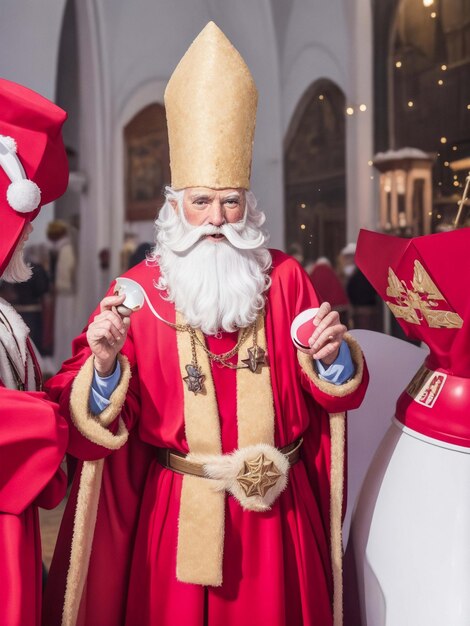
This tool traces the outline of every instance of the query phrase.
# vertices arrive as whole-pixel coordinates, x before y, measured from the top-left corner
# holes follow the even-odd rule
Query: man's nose
[[[221,226],[225,221],[224,209],[222,204],[219,199],[214,199],[211,205],[210,216],[209,214],[210,223],[215,226]]]

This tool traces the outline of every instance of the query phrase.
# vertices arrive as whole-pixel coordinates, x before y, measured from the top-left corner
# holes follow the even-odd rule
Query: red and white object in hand
[[[314,331],[313,321],[316,316],[319,309],[317,308],[310,308],[297,315],[291,325],[291,337],[294,344],[299,350],[306,352],[310,352],[310,346],[308,342]]]

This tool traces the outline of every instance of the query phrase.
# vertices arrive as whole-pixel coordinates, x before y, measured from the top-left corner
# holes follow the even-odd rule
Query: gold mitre
[[[248,68],[241,56],[214,22],[209,22],[190,46],[174,71],[165,91],[165,102],[169,139],[172,188],[179,189],[198,186],[217,189],[230,188],[249,188],[253,142],[258,94],[254,81]]]

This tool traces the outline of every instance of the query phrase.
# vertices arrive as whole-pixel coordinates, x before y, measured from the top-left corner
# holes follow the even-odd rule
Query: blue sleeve
[[[119,382],[121,373],[120,363],[118,361],[114,372],[110,376],[102,378],[95,371],[92,383],[89,401],[90,409],[93,414],[100,414],[109,404],[109,398]]]
[[[340,385],[348,381],[354,374],[355,369],[352,360],[349,348],[346,342],[342,341],[337,358],[330,366],[326,367],[319,360],[315,361],[316,367],[319,375],[321,379],[333,384]]]

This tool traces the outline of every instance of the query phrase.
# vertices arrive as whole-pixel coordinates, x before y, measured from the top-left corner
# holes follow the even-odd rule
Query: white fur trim
[[[124,445],[128,438],[128,431],[122,419],[119,415],[125,401],[131,374],[129,362],[124,355],[118,354],[118,358],[121,368],[121,375],[119,383],[109,398],[110,404],[98,415],[93,415],[89,408],[89,400],[94,371],[92,355],[87,359],[78,372],[73,383],[70,398],[70,409],[71,419],[81,434],[94,443],[112,450],[118,449]],[[119,416],[118,429],[116,435],[109,431],[108,426]]]
[[[342,626],[343,622],[343,574],[342,515],[344,486],[345,438],[345,412],[341,413],[329,414],[331,441],[330,517],[330,533],[333,582],[333,626]]]
[[[204,472],[208,478],[214,479],[213,488],[217,490],[227,490],[236,498],[245,510],[256,511],[264,511],[269,510],[274,502],[287,485],[288,479],[289,463],[287,457],[276,448],[268,444],[260,444],[248,446],[236,450],[230,454],[220,455],[203,455],[189,454],[186,459],[204,464]],[[248,496],[238,480],[238,476],[245,470],[245,463],[251,463],[261,455],[265,456],[266,462],[272,462],[277,470],[281,475],[277,478],[277,482],[263,496],[255,494]]]
[[[77,618],[88,569],[93,540],[97,514],[104,463],[104,458],[96,461],[85,461],[82,466],[79,489],[77,497],[69,565],[67,576],[62,618],[62,626],[76,626]]]
[[[12,209],[20,213],[28,213],[35,210],[39,206],[41,198],[41,192],[36,183],[28,179],[23,179],[19,180],[14,180],[9,186],[7,190],[7,200]]]
[[[348,345],[353,363],[355,367],[355,374],[350,380],[340,385],[328,382],[320,378],[311,356],[303,351],[297,350],[297,355],[299,363],[302,369],[315,386],[328,395],[338,397],[344,397],[355,391],[360,385],[362,381],[364,369],[364,358],[360,347],[357,341],[347,332],[344,336],[344,340]]]
[[[9,136],[0,135],[0,139],[6,148],[12,153],[16,153],[17,151],[17,143],[15,139]]]

